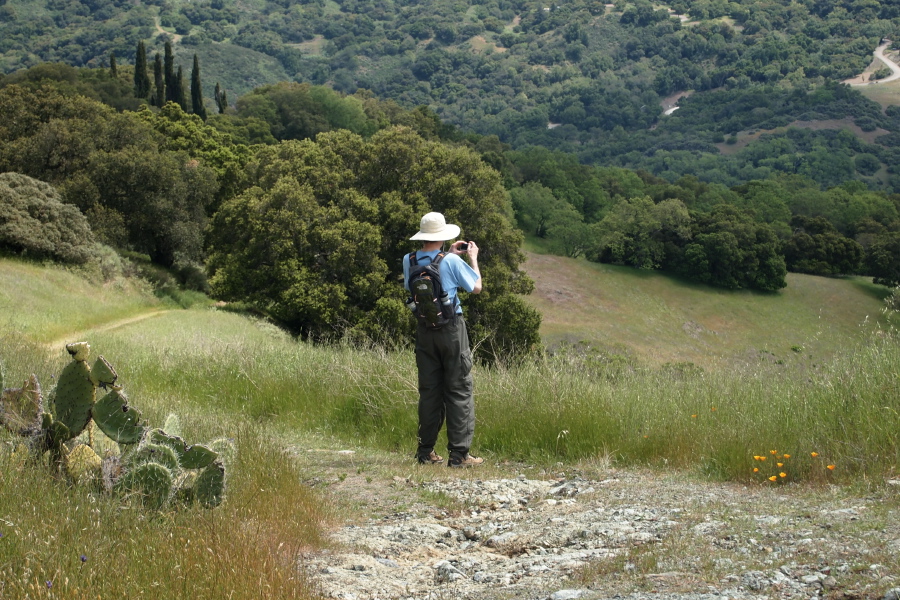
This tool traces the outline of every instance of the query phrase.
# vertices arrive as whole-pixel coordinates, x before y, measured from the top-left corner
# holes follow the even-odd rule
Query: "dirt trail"
[[[154,20],[155,28],[158,35],[168,36],[172,38],[173,45],[178,43],[183,39],[183,35],[168,32],[161,26],[161,22],[159,17],[155,17]]]
[[[61,337],[48,342],[45,345],[49,352],[56,352],[63,348],[67,343],[83,340],[93,333],[110,331],[117,329],[158,316],[171,311],[171,309],[157,309],[152,311],[133,316],[126,318],[113,321],[85,330],[72,332]]]

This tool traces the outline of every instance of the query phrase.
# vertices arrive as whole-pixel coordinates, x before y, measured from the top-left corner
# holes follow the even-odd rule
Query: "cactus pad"
[[[78,444],[71,451],[64,455],[63,464],[67,475],[75,482],[84,482],[95,478],[100,472],[102,460],[91,447],[85,444]]]
[[[171,413],[166,417],[162,430],[172,436],[182,436],[181,422],[177,414]]]
[[[199,475],[199,471],[183,471],[176,479],[174,484],[175,490],[175,498],[179,503],[187,505],[193,504],[196,500],[196,494],[195,485]]]
[[[32,375],[20,389],[5,389],[0,392],[0,424],[4,425],[12,432],[25,436],[35,436],[40,432],[42,423],[43,405],[43,399],[40,386],[36,376]]]
[[[98,387],[105,388],[114,384],[118,376],[115,370],[103,356],[99,356],[91,369],[91,379],[93,384]]]
[[[42,427],[45,437],[45,445],[46,449],[51,449],[58,452],[63,443],[74,437],[66,425],[60,421],[53,420],[51,415],[44,413],[43,418],[43,423]]]
[[[198,501],[205,507],[210,508],[215,507],[220,505],[224,498],[225,480],[225,469],[223,464],[216,460],[202,471],[194,484],[194,493]]]
[[[134,463],[139,463],[154,462],[164,466],[173,471],[179,470],[179,460],[175,451],[167,445],[148,443],[140,448],[134,459]]]
[[[200,469],[209,466],[219,456],[216,452],[202,445],[196,444],[186,448],[186,452],[179,457],[179,461],[182,468],[187,469]]]
[[[153,462],[148,462],[135,467],[124,475],[115,488],[127,494],[139,495],[145,507],[153,509],[160,509],[166,504],[172,491],[173,479],[171,471],[163,465]]]
[[[139,442],[147,429],[141,424],[141,413],[128,405],[127,399],[121,391],[113,390],[97,401],[92,410],[94,420],[103,433],[116,442],[122,444],[133,444]]]
[[[224,464],[227,468],[235,463],[237,452],[233,439],[224,438],[220,438],[208,443],[207,446],[212,450],[218,454],[218,460]]]
[[[218,456],[216,452],[202,445],[187,446],[183,439],[177,436],[173,436],[160,429],[156,429],[151,432],[150,437],[151,443],[167,446],[173,450],[177,456],[181,468],[190,469],[197,469],[204,468],[211,464]]]
[[[90,345],[86,342],[74,342],[66,345],[66,349],[69,354],[72,355],[74,361],[83,362],[87,360],[90,352]]]
[[[54,398],[56,418],[67,426],[72,436],[76,436],[82,432],[90,420],[95,396],[95,388],[91,380],[90,370],[86,363],[82,361],[74,360],[64,368],[59,377]]]

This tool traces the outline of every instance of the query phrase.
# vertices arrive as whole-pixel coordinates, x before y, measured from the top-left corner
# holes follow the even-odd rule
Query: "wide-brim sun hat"
[[[430,212],[423,216],[420,223],[420,231],[410,238],[410,240],[437,241],[444,241],[457,238],[460,233],[460,227],[456,225],[446,223],[444,215],[437,212]]]

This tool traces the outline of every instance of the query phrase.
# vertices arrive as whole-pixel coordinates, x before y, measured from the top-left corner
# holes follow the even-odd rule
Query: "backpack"
[[[456,309],[455,302],[451,301],[442,286],[439,266],[445,256],[444,252],[438,253],[434,260],[425,265],[419,265],[415,251],[409,255],[409,262],[410,266],[408,284],[411,295],[410,306],[419,321],[431,329],[439,329],[456,317]]]

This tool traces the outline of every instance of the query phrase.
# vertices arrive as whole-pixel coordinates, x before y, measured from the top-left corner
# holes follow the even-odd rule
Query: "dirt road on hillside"
[[[885,55],[885,50],[890,47],[893,42],[888,40],[876,48],[873,54],[874,58],[882,62],[892,71],[891,75],[885,78],[872,81],[867,78],[876,70],[872,65],[862,74],[854,78],[843,81],[853,87],[859,87],[868,85],[888,83],[900,79],[900,65]]]

